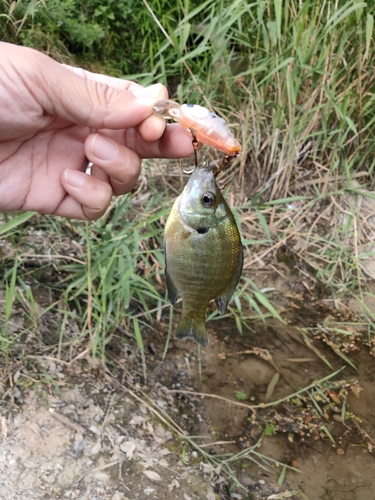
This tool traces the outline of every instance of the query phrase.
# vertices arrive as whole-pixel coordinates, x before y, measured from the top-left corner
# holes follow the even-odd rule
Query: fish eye
[[[207,208],[209,208],[213,206],[215,202],[215,196],[213,193],[209,192],[204,192],[201,198],[202,205]]]

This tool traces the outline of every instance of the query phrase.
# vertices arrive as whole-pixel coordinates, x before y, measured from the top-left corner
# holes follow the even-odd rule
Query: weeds
[[[373,292],[367,289],[369,278],[375,279],[374,249],[375,231],[374,209],[375,123],[373,17],[370,4],[356,1],[321,2],[216,0],[178,2],[173,8],[166,2],[149,1],[135,5],[122,1],[74,3],[51,0],[30,3],[19,0],[0,5],[0,38],[44,50],[60,61],[71,62],[119,76],[132,76],[142,83],[165,82],[179,102],[204,102],[231,124],[245,151],[224,173],[222,180],[231,186],[227,194],[241,227],[246,258],[243,277],[229,309],[240,333],[252,328],[255,321],[276,317],[283,322],[283,315],[272,302],[273,287],[259,288],[252,278],[252,271],[275,267],[277,257],[300,280],[310,297],[323,289],[337,311],[347,308],[348,296],[359,303],[361,317],[353,320],[371,351],[375,352]],[[166,357],[174,324],[163,281],[162,228],[171,203],[170,191],[157,189],[151,179],[166,179],[153,164],[151,174],[135,195],[118,200],[101,220],[91,224],[74,224],[58,219],[33,217],[31,213],[4,217],[0,232],[3,284],[0,351],[6,365],[20,338],[28,353],[27,335],[39,325],[47,308],[39,310],[32,286],[43,281],[39,275],[46,272],[59,319],[55,356],[59,359],[68,353],[69,361],[87,351],[106,362],[108,345],[118,330],[136,341],[141,356],[143,376],[147,378],[143,328],[159,328],[164,317],[168,315],[163,361]],[[357,369],[350,355],[352,343],[360,340],[345,324],[300,328],[301,341],[333,372],[333,365],[313,342],[321,338],[342,362]],[[307,389],[314,411],[324,413],[327,395],[314,381]],[[261,458],[254,447],[220,462],[207,453],[202,456],[226,468],[233,460]],[[9,326],[15,305],[27,312],[27,325],[17,330]],[[269,399],[279,379],[277,375],[268,387]],[[262,408],[273,407],[284,400],[264,402]],[[42,245],[36,236],[41,229],[46,236]],[[244,391],[236,391],[238,400],[247,395]],[[207,319],[218,320],[216,310]],[[278,481],[284,483],[285,466]],[[244,408],[256,407],[235,401]],[[322,430],[331,441],[328,427]],[[196,444],[190,437],[186,438],[193,448]],[[298,389],[291,398],[300,396]],[[342,415],[347,415],[343,402]]]
[[[17,260],[14,263],[10,280],[5,283],[5,302],[4,319],[2,331],[0,337],[0,343],[1,349],[0,351],[4,357],[6,366],[8,366],[9,358],[9,344],[11,344],[9,323],[10,323],[12,312],[12,307],[14,302],[15,296],[15,289],[17,273]]]

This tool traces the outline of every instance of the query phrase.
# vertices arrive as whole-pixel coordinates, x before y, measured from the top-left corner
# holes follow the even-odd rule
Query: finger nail
[[[118,147],[116,143],[106,137],[102,136],[103,135],[96,134],[93,140],[92,147],[93,154],[100,160],[109,161],[114,159],[118,151]]]
[[[162,84],[158,83],[148,87],[146,87],[142,89],[133,90],[132,92],[137,98],[148,99],[159,99],[164,98],[164,94],[163,90],[164,88]]]
[[[79,188],[83,186],[86,182],[88,177],[85,173],[78,171],[70,169],[66,169],[64,173],[66,183],[70,185],[72,187]]]

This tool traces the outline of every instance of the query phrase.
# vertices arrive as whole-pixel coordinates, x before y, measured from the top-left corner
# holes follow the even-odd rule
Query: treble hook
[[[183,168],[182,169],[183,173],[189,175],[193,173],[195,171],[196,167],[195,165],[194,165],[191,170],[187,170]]]
[[[237,154],[239,153],[235,152],[230,155],[227,155],[223,158],[222,163],[218,170],[214,173],[215,177],[217,177],[222,170],[235,158],[239,155]]]
[[[198,166],[199,162],[199,144],[202,144],[198,141],[195,130],[191,128],[186,129],[192,136],[192,143],[194,150],[194,166],[191,170],[182,169],[183,173],[189,175],[193,173]],[[221,165],[214,174],[215,178],[219,175],[222,170],[229,164],[231,160],[238,156],[239,152],[235,152],[229,155],[225,155],[222,161]],[[225,183],[222,187],[218,186],[220,190],[224,189],[228,183]],[[203,165],[208,161],[204,160]]]
[[[189,128],[188,131],[192,136],[192,143],[194,150],[194,160],[195,168],[197,167],[199,162],[198,151],[199,142],[197,138],[195,130]]]
[[[203,159],[203,168],[210,169],[210,159],[204,156]],[[214,174],[215,180],[217,185],[220,190],[222,190],[227,186],[227,182],[221,186],[217,183],[216,178],[217,174],[221,171],[218,169]]]
[[[183,173],[187,174],[189,175],[193,173],[198,166],[199,161],[198,150],[199,142],[197,139],[196,134],[194,129],[187,129],[190,134],[191,132],[192,138],[192,143],[194,150],[194,165],[192,169],[190,170],[182,169]]]

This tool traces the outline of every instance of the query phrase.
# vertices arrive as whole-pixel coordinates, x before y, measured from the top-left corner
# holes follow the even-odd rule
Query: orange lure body
[[[190,133],[194,131],[197,141],[212,147],[229,155],[235,155],[240,153],[242,149],[241,145],[229,128],[225,120],[219,117],[214,113],[199,105],[187,104],[180,105],[173,101],[165,99],[157,102],[154,106],[154,112],[166,118],[171,118],[180,124],[186,131]]]

